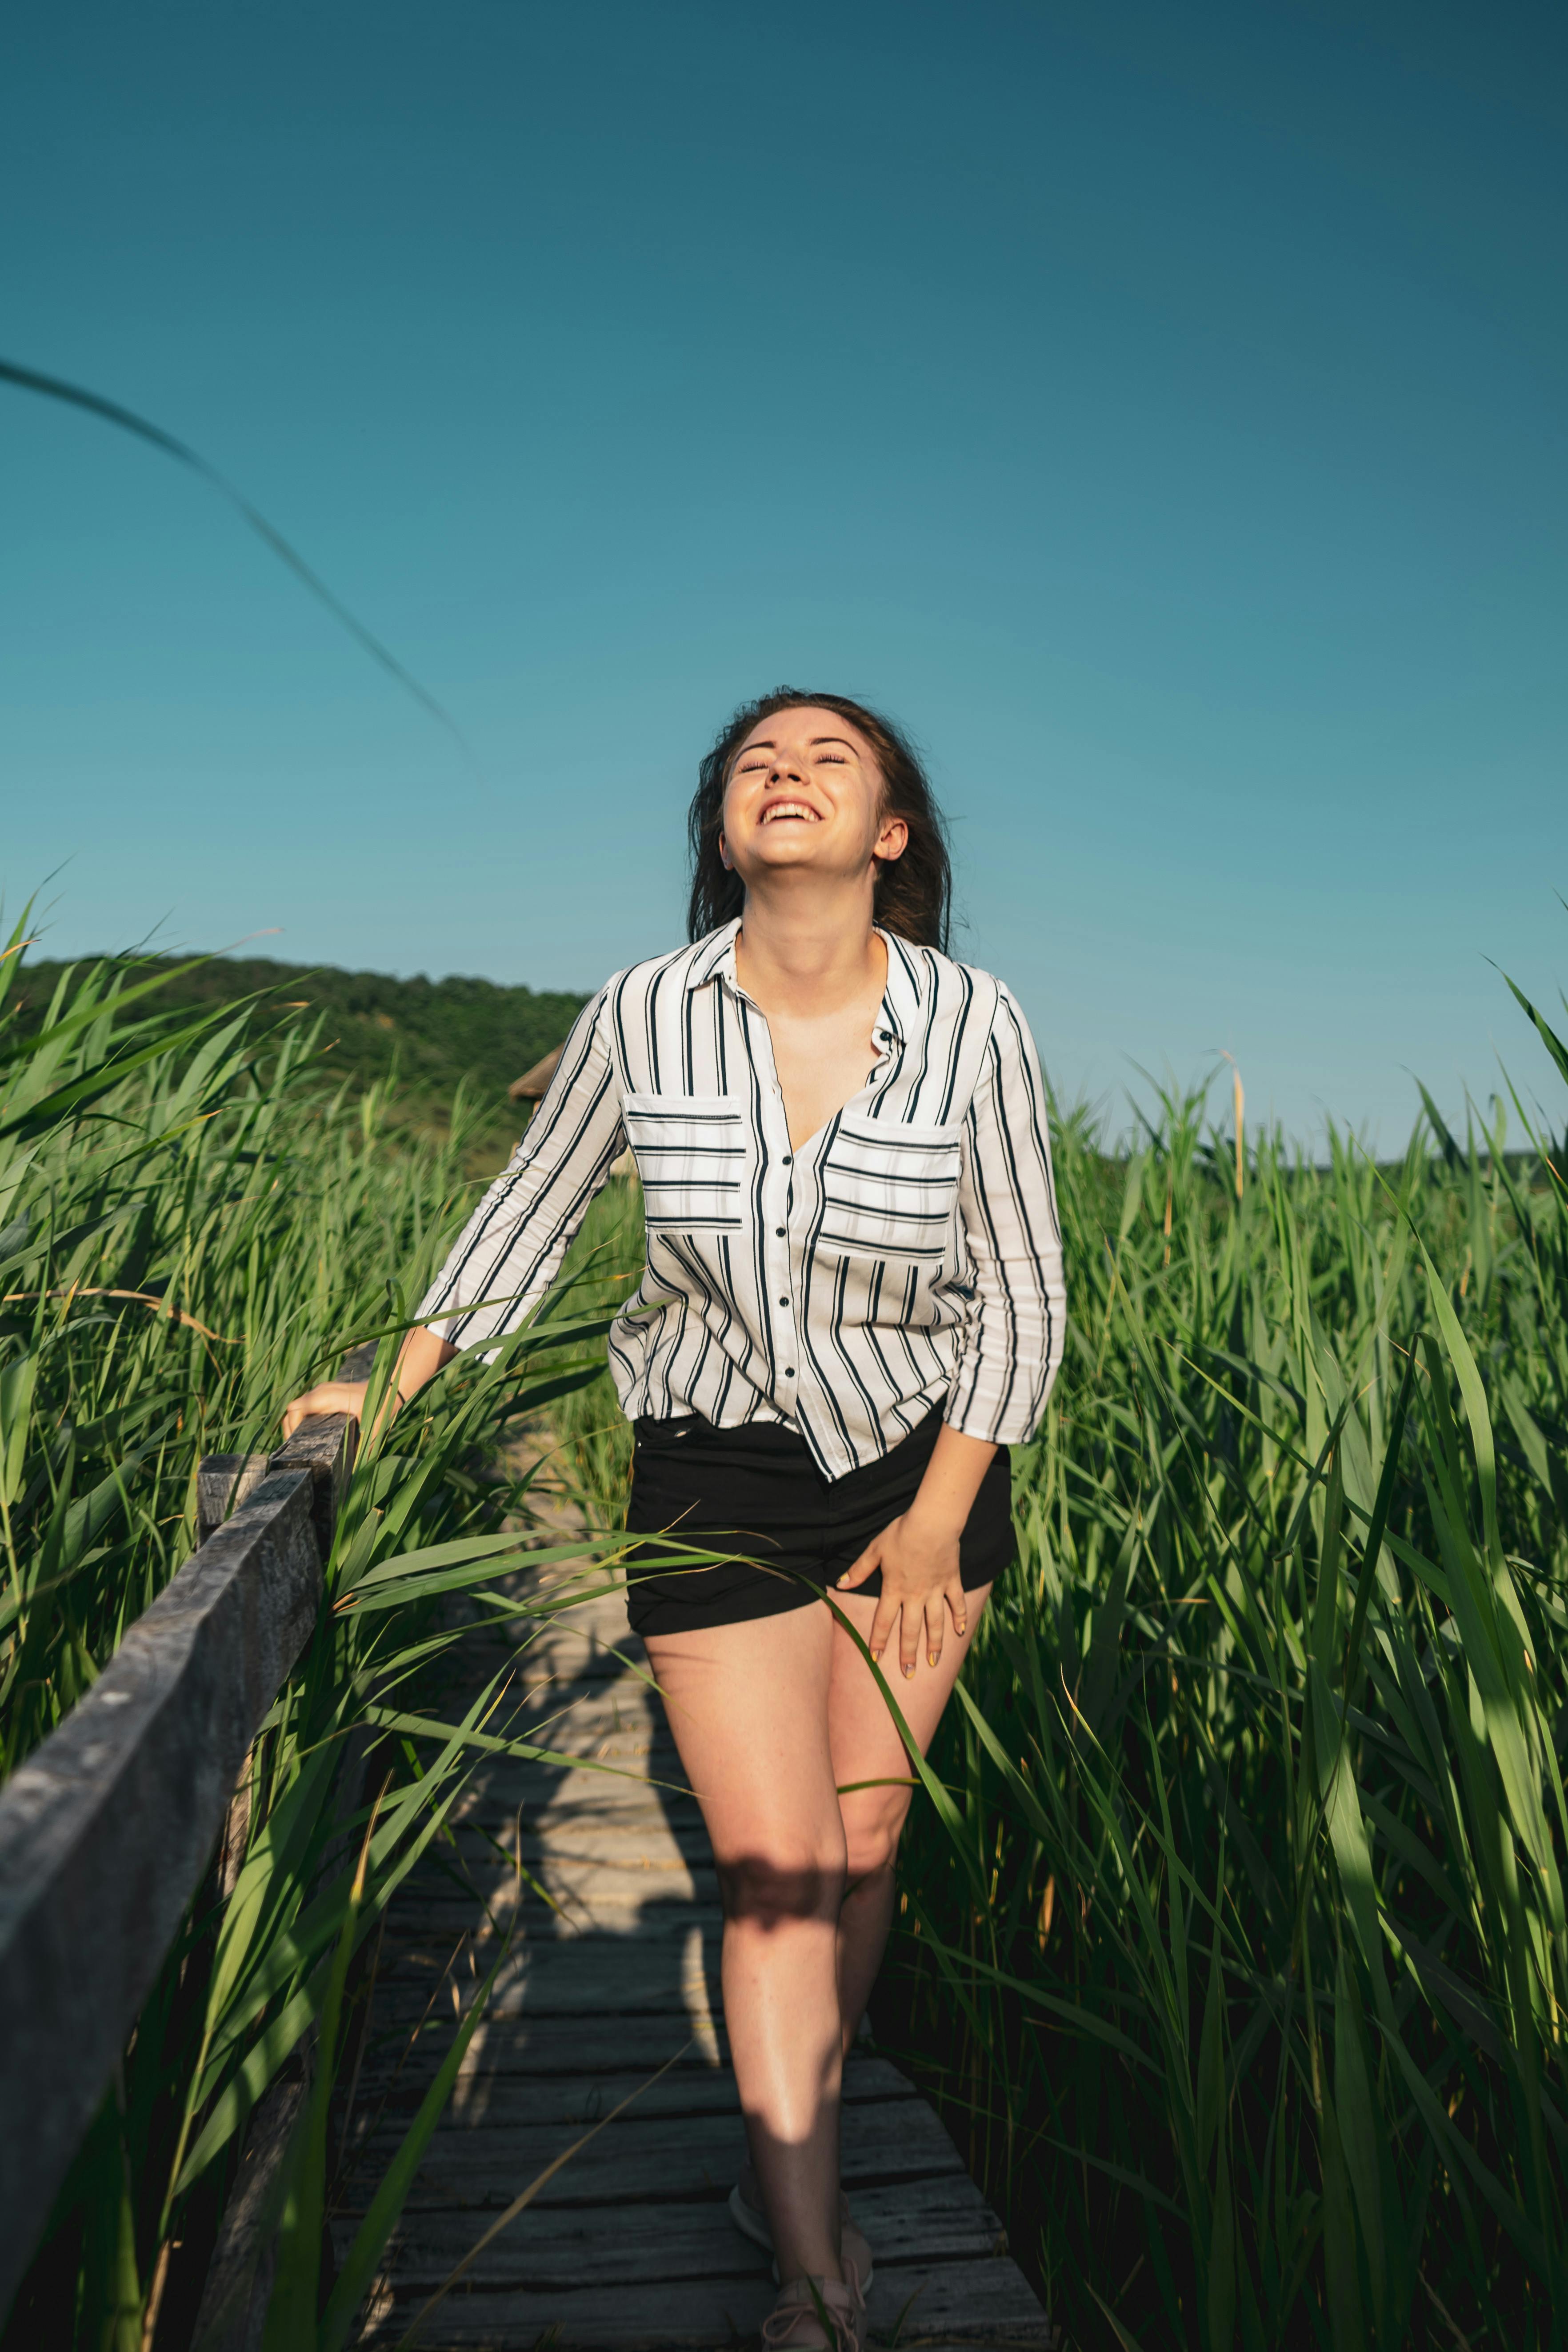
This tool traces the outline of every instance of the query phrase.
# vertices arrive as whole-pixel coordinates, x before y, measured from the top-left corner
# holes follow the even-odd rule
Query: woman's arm
[[[959,1542],[984,1479],[997,1451],[994,1443],[971,1437],[945,1423],[939,1432],[930,1462],[910,1507],[879,1536],[838,1582],[837,1590],[854,1590],[879,1567],[883,1580],[868,1647],[879,1660],[897,1621],[900,1625],[900,1664],[906,1678],[916,1673],[922,1634],[928,1664],[935,1667],[942,1652],[946,1612],[951,1609],[955,1633],[962,1638],[967,1627],[967,1603],[961,1575]]]
[[[476,1208],[419,1307],[417,1317],[459,1349],[493,1340],[517,1328],[547,1293],[569,1245],[625,1145],[620,1086],[609,1031],[610,984],[580,1015],[563,1048],[557,1070],[513,1159]]]
[[[1034,1043],[1018,1004],[1003,987],[994,1015],[984,1066],[965,1117],[958,1205],[972,1267],[974,1293],[943,1418],[956,1429],[995,1444],[1024,1443],[1038,1427],[1064,1352],[1066,1309],[1062,1246],[1050,1158],[1044,1087]]]
[[[417,1311],[420,1324],[405,1336],[381,1427],[462,1348],[497,1339],[518,1327],[546,1294],[576,1231],[625,1143],[615,1065],[603,1019],[609,992],[606,988],[584,1010],[563,1046],[556,1072],[514,1157],[475,1210]],[[343,1412],[363,1418],[366,1383],[340,1381],[322,1383],[290,1402],[282,1420],[286,1438],[307,1414]]]
[[[968,1619],[958,1556],[962,1532],[998,1444],[1023,1442],[1037,1429],[1061,1360],[1066,1329],[1063,1265],[1041,1075],[1033,1041],[1017,1003],[1002,988],[981,1077],[966,1117],[959,1202],[974,1281],[974,1298],[937,1444],[913,1504],[867,1550],[839,1585],[851,1591],[880,1566],[882,1588],[868,1646],[879,1656],[900,1621],[900,1662],[905,1676],[915,1673],[922,1637],[929,1664],[940,1660],[946,1611],[962,1635]]]
[[[458,1350],[430,1329],[419,1328],[405,1334],[398,1356],[395,1380],[388,1391],[377,1426],[378,1432],[384,1429],[395,1414]],[[362,1422],[368,1382],[340,1380],[319,1384],[290,1402],[283,1412],[282,1433],[285,1442],[306,1416],[343,1413]]]

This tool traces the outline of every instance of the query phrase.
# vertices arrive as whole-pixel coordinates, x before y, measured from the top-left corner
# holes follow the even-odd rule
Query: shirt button
[[[787,1297],[781,1297],[778,1302],[781,1307],[787,1308],[789,1305],[789,1300]]]
[[[784,1237],[786,1229],[781,1226],[775,1229],[775,1234],[776,1237]]]
[[[781,1164],[784,1166],[788,1166],[792,1164],[793,1154],[786,1154],[783,1156]]]
[[[795,1369],[793,1366],[784,1368],[784,1377],[787,1379],[793,1379],[795,1375]]]

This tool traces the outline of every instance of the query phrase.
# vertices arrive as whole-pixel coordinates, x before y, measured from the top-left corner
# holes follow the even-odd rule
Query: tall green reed
[[[7,1770],[48,1734],[192,1547],[195,1465],[205,1451],[247,1451],[273,1442],[280,1402],[331,1366],[345,1342],[377,1339],[371,1419],[416,1297],[468,1205],[466,1113],[413,1151],[386,1131],[384,1091],[353,1100],[322,1084],[315,1031],[258,1026],[244,1005],[183,1021],[159,1015],[155,984],[92,966],[64,976],[42,1024],[23,1031],[0,998],[0,1520],[5,1573],[0,1627],[0,1755]],[[508,1525],[525,1511],[531,1474],[505,1475],[510,1436],[593,1377],[606,1318],[566,1283],[545,1326],[515,1335],[487,1362],[460,1359],[362,1455],[341,1515],[318,1632],[261,1727],[250,1762],[244,1843],[231,1884],[210,1874],[148,2001],[11,2316],[5,2340],[137,2351],[187,2341],[216,2222],[254,2105],[314,2041],[321,2062],[276,2186],[282,2238],[270,2335],[295,2344],[317,2312],[322,2207],[331,2188],[323,2142],[348,1970],[406,1872],[438,1835],[477,1754],[542,1751],[510,1739],[504,1675],[449,1723],[431,1709],[432,1669],[476,1611],[519,1612],[497,1589],[538,1539]],[[379,2200],[349,2269],[365,2276],[395,2215],[396,2200]],[[321,2346],[344,2342],[358,2297],[343,2291],[321,2316]],[[355,1784],[367,1743],[376,1745],[369,1801]],[[9,982],[20,960],[20,931],[0,973]]]
[[[915,1821],[903,1859],[903,1982],[890,2013],[1079,2341],[1199,2347],[1561,2342],[1565,2294],[1564,1809],[1568,1208],[1550,1139],[1526,1123],[1526,1151],[1510,1159],[1500,1109],[1460,1146],[1440,1128],[1389,1172],[1335,1135],[1327,1171],[1293,1162],[1276,1136],[1254,1144],[1238,1190],[1226,1141],[1205,1133],[1201,1094],[1166,1097],[1124,1165],[1107,1160],[1082,1119],[1063,1122],[1057,1158],[1071,1281],[1069,1355],[1047,1429],[1015,1464],[1021,1565],[996,1597],[933,1759],[952,1802]]]
[[[20,930],[0,971],[0,1526],[5,1572],[0,1626],[0,1770],[9,1770],[58,1722],[189,1549],[194,1531],[194,1467],[203,1453],[262,1444],[282,1398],[328,1367],[334,1333],[384,1322],[391,1304],[386,1271],[427,1260],[466,1193],[460,1167],[469,1118],[460,1104],[451,1133],[395,1160],[382,1147],[387,1097],[376,1089],[355,1100],[321,1084],[316,1035],[300,1025],[258,1033],[243,1004],[179,1022],[159,1014],[156,985],[89,966],[62,977],[42,1025],[24,1029],[15,1017]]]

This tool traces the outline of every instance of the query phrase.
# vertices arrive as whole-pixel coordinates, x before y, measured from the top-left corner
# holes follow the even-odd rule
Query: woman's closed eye
[[[769,755],[761,752],[748,757],[742,757],[737,764],[735,773],[741,774],[765,771],[772,763]],[[815,759],[816,764],[847,764],[847,755],[840,750],[825,750],[816,752]]]

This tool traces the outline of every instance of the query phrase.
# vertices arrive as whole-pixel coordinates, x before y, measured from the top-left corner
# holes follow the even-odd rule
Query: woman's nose
[[[770,769],[769,782],[773,783],[787,781],[798,782],[804,781],[805,763],[785,753],[776,753]]]

